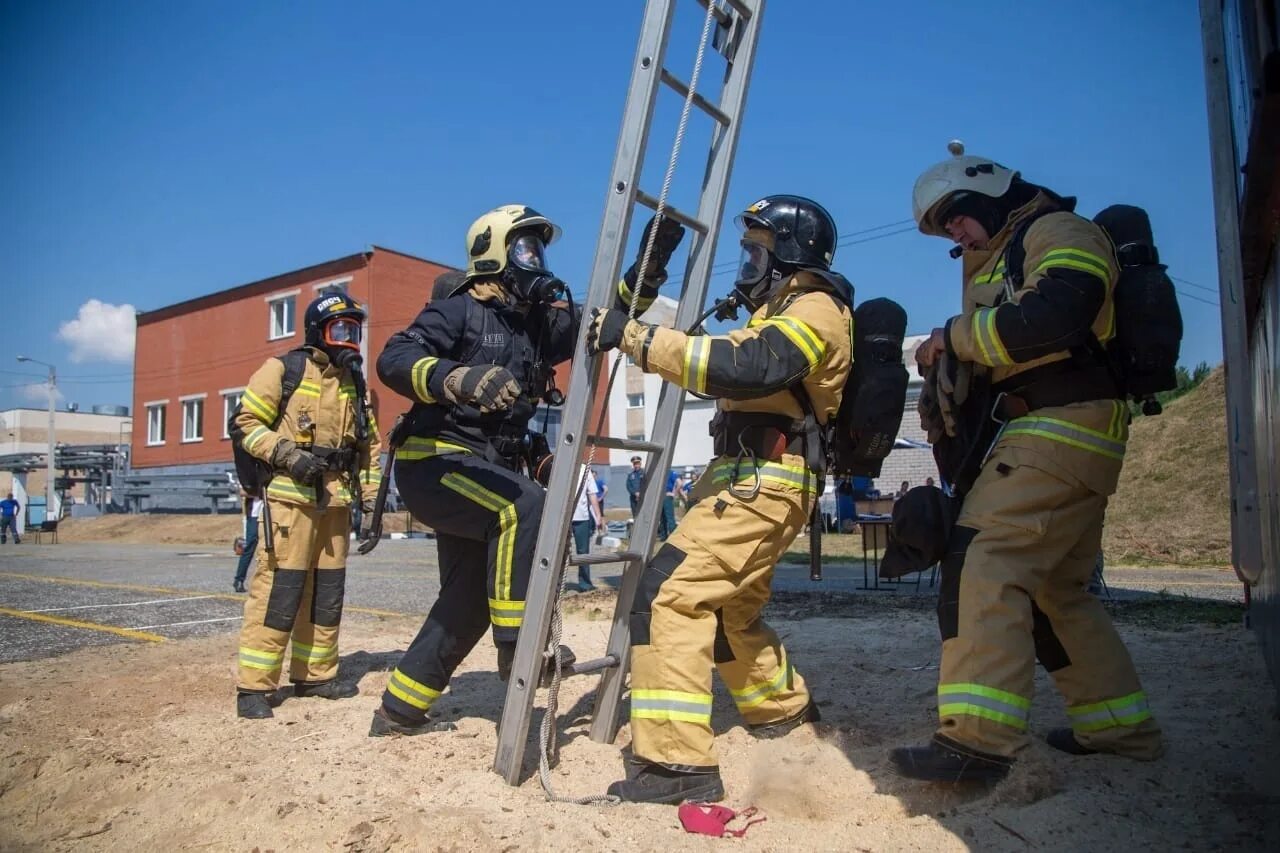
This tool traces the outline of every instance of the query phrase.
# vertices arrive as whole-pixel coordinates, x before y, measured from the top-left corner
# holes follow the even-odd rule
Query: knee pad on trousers
[[[1069,655],[1054,631],[1051,620],[1033,601],[1032,608],[1033,623],[1032,634],[1036,656],[1046,671],[1051,673],[1069,666],[1071,662]]]
[[[937,609],[938,622],[942,641],[956,637],[958,633],[960,586],[961,574],[968,548],[972,541],[979,531],[974,528],[958,526],[953,529],[946,556],[940,567],[939,595]]]
[[[656,598],[663,582],[670,577],[687,556],[686,552],[670,544],[663,544],[655,556],[645,567],[630,615],[631,645],[650,645],[650,635],[652,603]]]
[[[264,625],[268,628],[287,632],[292,631],[304,591],[308,570],[284,569],[276,569],[271,576],[271,587],[267,603]]]
[[[319,627],[337,627],[340,623],[343,606],[345,587],[345,568],[335,569],[317,570],[312,605],[312,623]]]

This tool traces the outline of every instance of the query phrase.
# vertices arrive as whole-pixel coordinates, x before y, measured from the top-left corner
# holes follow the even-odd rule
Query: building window
[[[166,407],[164,403],[146,404],[147,418],[147,446],[153,446],[163,445],[165,441]]]
[[[644,393],[643,392],[636,394],[627,394],[627,402],[628,408],[643,408],[644,404]]]
[[[295,333],[296,295],[290,295],[268,301],[270,324],[270,339],[274,340],[291,336]]]
[[[223,401],[222,436],[225,439],[230,438],[229,427],[230,418],[238,406],[242,396],[243,389],[238,390],[221,392]]]
[[[186,399],[182,401],[183,425],[182,442],[197,442],[203,440],[203,429],[204,399],[202,398]]]
[[[313,289],[320,293],[325,293],[332,292],[346,294],[349,292],[349,286],[351,282],[351,277],[342,279],[320,283],[313,286]]]

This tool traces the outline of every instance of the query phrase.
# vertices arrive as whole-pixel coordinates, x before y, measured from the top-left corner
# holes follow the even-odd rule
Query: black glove
[[[320,458],[309,452],[298,448],[294,441],[287,439],[281,439],[273,452],[272,465],[277,469],[286,471],[295,482],[307,485],[314,485],[322,479],[327,466]]]
[[[483,414],[510,409],[520,396],[521,390],[515,378],[506,368],[496,365],[480,365],[457,368],[449,373],[444,382],[444,395],[449,401],[459,405],[473,405]]]
[[[635,261],[624,274],[624,279],[630,287],[634,288],[638,278],[645,284],[660,285],[665,278],[668,261],[681,241],[685,232],[684,227],[674,220],[664,216],[660,222],[655,214],[645,227]],[[656,227],[656,234],[648,268],[643,275],[639,275],[639,268],[651,235]]]
[[[624,330],[629,320],[627,313],[615,308],[609,309],[594,309],[586,337],[586,345],[588,356],[615,349],[621,344]]]

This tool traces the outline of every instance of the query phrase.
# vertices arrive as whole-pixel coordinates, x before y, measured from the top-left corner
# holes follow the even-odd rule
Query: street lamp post
[[[55,520],[54,511],[55,477],[54,479],[55,431],[56,368],[51,364],[24,356],[17,356],[17,361],[35,363],[48,368],[48,443],[46,479],[46,519]]]

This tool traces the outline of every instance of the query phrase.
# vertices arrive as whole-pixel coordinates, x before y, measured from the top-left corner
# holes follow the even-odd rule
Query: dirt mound
[[[65,519],[58,526],[59,540],[70,542],[108,542],[138,544],[175,544],[230,545],[234,538],[241,535],[242,523],[239,514],[202,515],[186,514],[120,514],[86,518]]]
[[[1191,393],[1167,405],[1162,416],[1136,418],[1132,428],[1119,488],[1109,504],[1103,548],[1109,561],[1142,561],[1226,565],[1230,562],[1229,484],[1227,467],[1224,372],[1218,367]]]

